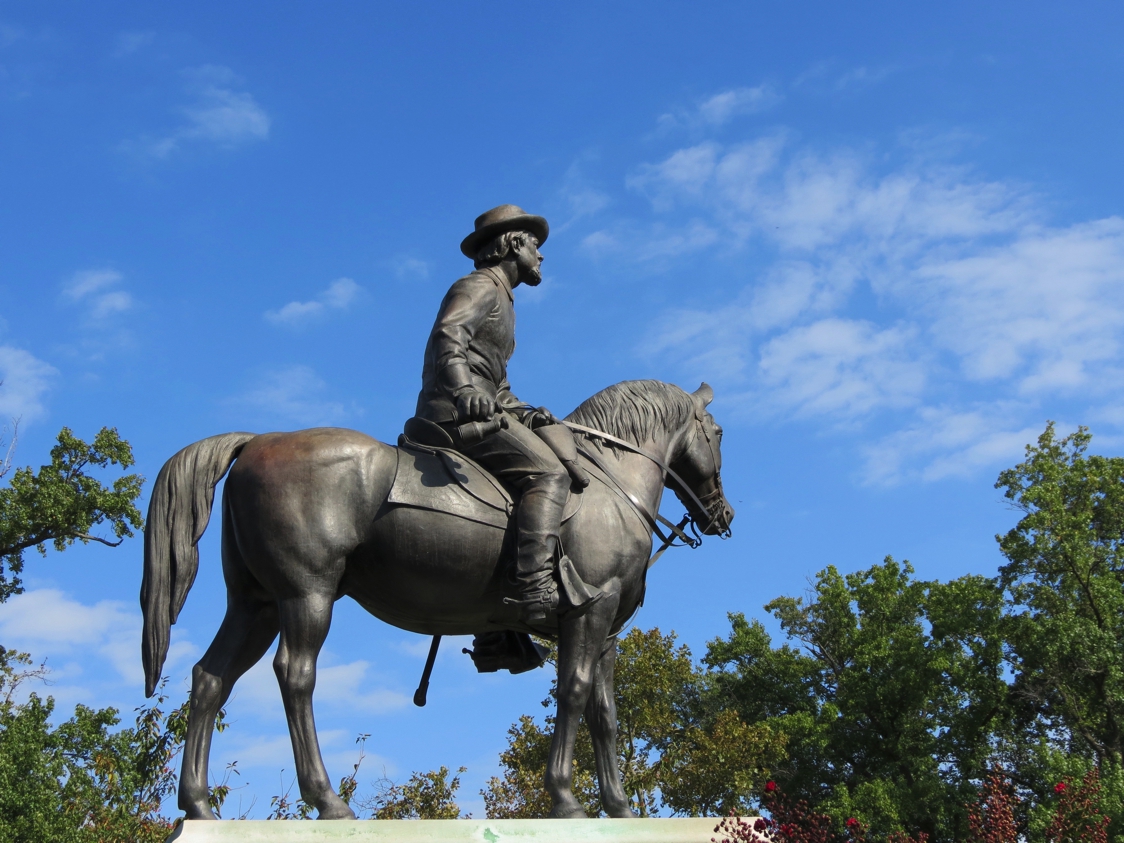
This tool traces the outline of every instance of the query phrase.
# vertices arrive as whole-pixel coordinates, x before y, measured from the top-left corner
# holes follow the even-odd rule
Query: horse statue
[[[429,635],[462,635],[507,629],[553,638],[558,642],[558,705],[545,782],[552,801],[551,817],[584,817],[584,810],[572,792],[572,757],[579,718],[583,711],[594,743],[602,807],[610,817],[633,817],[617,766],[613,675],[617,634],[642,602],[655,522],[666,481],[687,508],[687,516],[704,534],[728,536],[733,515],[720,480],[722,431],[706,408],[714,394],[705,383],[694,394],[658,381],[630,381],[608,387],[584,402],[564,421],[575,433],[581,460],[595,481],[579,493],[580,508],[569,507],[560,540],[583,582],[605,593],[587,613],[560,614],[551,629],[529,629],[504,604],[509,556],[503,520],[395,502],[396,477],[413,469],[404,452],[351,429],[319,428],[287,433],[227,433],[186,446],[163,466],[153,490],[145,534],[142,649],[148,697],[155,693],[168,650],[170,633],[199,568],[197,544],[209,521],[215,486],[229,470],[222,501],[222,563],[228,598],[226,615],[208,650],[194,667],[178,801],[187,819],[214,819],[208,800],[208,759],[215,718],[238,680],[281,635],[274,662],[291,737],[301,798],[327,820],[356,816],[331,786],[318,745],[312,702],[318,654],[329,630],[334,602],[347,594],[375,616],[404,630]]]

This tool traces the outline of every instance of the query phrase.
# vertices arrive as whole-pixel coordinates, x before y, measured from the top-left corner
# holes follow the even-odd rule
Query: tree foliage
[[[762,625],[731,614],[731,635],[710,644],[705,662],[714,672],[702,704],[713,710],[733,709],[749,724],[768,724],[785,739],[785,758],[772,772],[786,792],[841,820],[854,817],[877,834],[921,831],[939,840],[964,827],[964,806],[991,753],[988,740],[1005,696],[1000,650],[991,636],[1001,615],[999,590],[982,577],[966,577],[948,584],[914,580],[911,566],[888,557],[880,566],[843,576],[831,565],[819,574],[807,598],[779,598],[766,605],[791,639],[803,645],[803,653],[786,644],[774,648]]]
[[[457,774],[450,778],[448,767],[442,766],[436,771],[412,773],[407,782],[400,785],[384,779],[373,797],[360,801],[359,806],[370,810],[372,819],[408,820],[413,819],[450,819],[469,818],[468,814],[463,814],[455,799],[460,786],[460,775],[466,771],[465,767],[458,768]]]
[[[55,727],[51,722],[55,702],[32,693],[24,703],[13,702],[17,685],[38,673],[21,669],[31,661],[27,654],[0,651],[0,789],[0,842],[53,841],[60,843],[163,842],[173,824],[160,813],[161,801],[176,789],[172,764],[179,751],[186,730],[187,704],[165,713],[166,698],[161,695],[153,705],[139,709],[133,726],[114,730],[120,721],[115,708],[95,710],[79,704],[71,718]]]
[[[1086,428],[1059,440],[1051,423],[1034,446],[1027,446],[1027,460],[1001,474],[996,485],[1024,515],[1015,528],[997,539],[1008,562],[1000,570],[1000,580],[1015,610],[1006,633],[1012,661],[1019,670],[1014,692],[1027,711],[1039,716],[1045,731],[1064,740],[1068,751],[1092,758],[1098,765],[1119,767],[1124,759],[1124,459],[1085,455],[1091,438]]]
[[[90,445],[75,436],[69,428],[63,427],[51,452],[51,462],[35,472],[29,467],[15,470],[7,488],[0,489],[0,603],[22,590],[20,577],[24,563],[23,552],[32,547],[45,555],[47,542],[60,551],[77,541],[94,541],[115,547],[144,523],[135,504],[144,479],[135,473],[116,478],[109,487],[87,473],[92,467],[103,468],[112,465],[127,469],[134,464],[131,446],[117,434],[116,429],[102,428]],[[105,522],[116,541],[94,535],[92,531]]]

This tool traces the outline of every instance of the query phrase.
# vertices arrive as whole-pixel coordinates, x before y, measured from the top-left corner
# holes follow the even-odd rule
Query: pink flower
[[[772,793],[776,791],[777,787],[776,783],[773,781],[767,781],[765,785],[765,791],[768,793]]]
[[[1066,782],[1058,782],[1054,788],[1054,792],[1059,794],[1064,792],[1067,788]]]

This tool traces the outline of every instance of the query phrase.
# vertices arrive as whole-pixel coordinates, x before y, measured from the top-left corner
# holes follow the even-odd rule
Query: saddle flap
[[[511,500],[494,479],[466,458],[444,452],[401,447],[397,448],[398,462],[393,485],[387,499],[388,503],[438,511],[502,529],[507,528],[513,505]]]

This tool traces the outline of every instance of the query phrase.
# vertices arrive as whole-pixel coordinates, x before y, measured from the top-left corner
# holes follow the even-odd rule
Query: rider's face
[[[518,274],[518,283],[523,283],[533,287],[541,283],[542,278],[540,266],[544,258],[538,251],[538,240],[532,236],[528,235],[519,243],[515,246],[514,253]]]

